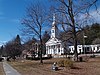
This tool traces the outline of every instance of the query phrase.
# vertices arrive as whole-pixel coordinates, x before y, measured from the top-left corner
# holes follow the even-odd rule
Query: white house
[[[50,39],[46,42],[46,55],[51,54],[52,56],[57,55],[65,54],[64,53],[64,49],[62,43],[62,41],[57,38],[57,35],[58,31],[57,33],[58,29],[56,25],[55,15],[53,15],[53,21],[51,31],[51,35]]]
[[[89,53],[94,52],[100,52],[100,44],[96,44],[98,45],[77,45],[77,52],[80,53],[86,53],[87,51],[87,53],[91,52]],[[74,46],[69,46],[70,53],[74,53]]]

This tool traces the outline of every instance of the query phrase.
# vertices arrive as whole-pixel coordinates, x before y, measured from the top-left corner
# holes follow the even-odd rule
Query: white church
[[[51,31],[51,35],[50,39],[46,42],[46,55],[51,55],[52,56],[59,55],[63,55],[64,53],[64,49],[62,41],[57,38],[58,30],[56,23],[55,15],[53,15],[53,19]],[[100,51],[100,44],[96,45],[77,45],[77,49],[78,53],[83,53],[88,52],[92,53],[90,52],[96,52]],[[74,46],[69,46],[68,49],[70,52],[70,53],[74,53]]]
[[[55,56],[56,55],[60,55],[64,54],[64,50],[63,46],[62,41],[57,38],[58,29],[56,23],[55,15],[53,15],[53,21],[51,31],[51,35],[50,39],[46,42],[46,55],[50,55]]]

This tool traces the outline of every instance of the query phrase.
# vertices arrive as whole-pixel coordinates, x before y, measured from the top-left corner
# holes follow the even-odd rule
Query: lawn
[[[52,72],[51,67],[53,63],[53,62],[57,62],[58,61],[62,59],[56,59],[44,60],[44,64],[40,64],[39,61],[36,61],[32,60],[34,61],[28,60],[23,61],[25,62],[17,61],[8,63],[10,64],[16,69],[23,75],[100,75],[100,58],[92,58],[90,59],[86,62],[75,62],[74,65],[76,68],[74,69],[72,69],[61,67],[60,66],[58,71],[53,71]]]
[[[4,73],[3,66],[2,62],[0,62],[0,75],[6,75]]]

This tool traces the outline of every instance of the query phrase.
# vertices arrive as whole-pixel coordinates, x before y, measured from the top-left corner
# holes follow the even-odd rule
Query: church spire
[[[55,22],[55,19],[56,17],[54,12],[53,17],[53,22]]]
[[[56,23],[56,16],[54,12],[53,17],[53,21],[52,26],[54,27]]]
[[[56,20],[56,16],[54,12],[53,17],[53,19],[51,31],[51,38],[55,38],[57,33]]]

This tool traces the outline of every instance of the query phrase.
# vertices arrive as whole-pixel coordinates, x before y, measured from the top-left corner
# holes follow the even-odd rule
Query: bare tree
[[[5,48],[5,49],[7,56],[9,56],[15,60],[16,58],[16,56],[20,56],[22,52],[22,47],[20,37],[21,36],[17,35],[16,38],[15,38],[12,40],[6,43]]]
[[[46,14],[45,8],[42,8],[44,7],[40,4],[39,3],[35,4],[31,4],[27,9],[27,13],[26,17],[22,20],[23,29],[23,33],[28,34],[33,36],[33,35],[37,37],[35,38],[38,38],[40,42],[40,49],[39,47],[40,53],[40,63],[43,63],[42,58],[42,48],[43,50],[42,46],[43,48],[42,41],[42,32],[43,32],[45,27],[43,26],[45,26]]]
[[[77,31],[80,27],[81,28],[80,22],[82,21],[83,23],[83,19],[86,19],[85,22],[89,16],[89,12],[90,8],[94,5],[96,6],[96,4],[97,0],[52,0],[58,3],[57,7],[56,5],[55,7],[55,11],[60,13],[59,23],[62,24],[62,27],[65,32],[67,32],[66,27],[69,27],[71,29],[69,31],[71,32],[69,33],[73,35],[71,37],[73,38],[73,42],[75,50],[75,54],[74,52],[75,56],[75,59],[78,60],[77,47]]]

